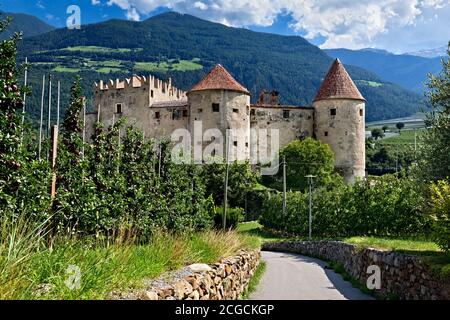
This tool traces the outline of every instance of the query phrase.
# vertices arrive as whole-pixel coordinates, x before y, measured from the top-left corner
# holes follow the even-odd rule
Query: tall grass
[[[40,223],[35,223],[21,215],[17,217],[3,213],[0,217],[0,299],[4,299],[17,294],[22,291],[26,290],[27,285],[26,276],[26,267],[35,253],[39,252],[40,247],[46,234],[45,226],[47,221]]]
[[[44,225],[34,225],[23,219],[12,221],[2,220],[0,232],[0,299],[106,299],[112,291],[139,287],[143,285],[143,280],[156,277],[165,271],[173,270],[192,263],[212,263],[223,257],[230,256],[245,248],[255,248],[259,246],[258,239],[232,231],[226,232],[205,231],[200,233],[182,234],[172,234],[165,232],[156,232],[147,243],[139,243],[126,232],[120,234],[112,241],[61,236],[54,240],[51,247],[47,245]],[[69,287],[66,282],[72,275],[70,266],[74,266],[80,270],[80,287],[75,289]]]

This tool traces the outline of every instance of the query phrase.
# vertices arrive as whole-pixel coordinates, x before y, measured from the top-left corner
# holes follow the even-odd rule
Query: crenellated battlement
[[[101,94],[105,91],[114,90],[126,90],[132,88],[147,88],[158,91],[162,94],[167,95],[176,99],[181,99],[186,97],[186,92],[173,86],[172,87],[172,82],[170,77],[168,81],[161,80],[152,75],[144,76],[134,75],[130,78],[120,79],[110,79],[107,81],[100,80],[99,82],[94,82],[93,89],[96,95]]]

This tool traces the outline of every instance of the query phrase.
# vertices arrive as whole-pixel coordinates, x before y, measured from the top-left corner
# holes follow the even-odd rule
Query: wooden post
[[[44,104],[45,86],[45,75],[43,75],[42,87],[41,104],[40,122],[39,137],[38,154],[38,158],[39,162],[41,160],[42,142],[43,121],[43,114]]]
[[[58,135],[58,125],[53,125],[51,131],[52,150],[51,154],[52,162],[52,174],[51,195],[51,199],[54,199],[56,194],[56,163],[57,155]]]
[[[50,136],[51,134],[51,112],[52,94],[52,89],[51,74],[49,74],[49,79],[48,96],[48,121],[47,132],[47,136]]]

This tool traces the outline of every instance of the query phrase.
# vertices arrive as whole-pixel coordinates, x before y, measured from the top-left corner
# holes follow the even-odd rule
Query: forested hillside
[[[43,74],[51,72],[56,80],[63,80],[63,101],[67,100],[67,91],[69,82],[75,74],[80,74],[84,80],[83,84],[89,93],[93,82],[101,79],[122,78],[133,73],[142,74],[152,73],[162,78],[172,77],[174,85],[186,90],[202,78],[210,68],[217,63],[221,63],[242,83],[251,91],[254,102],[262,88],[275,89],[281,93],[281,103],[304,105],[311,102],[321,82],[332,62],[331,57],[299,36],[284,36],[250,31],[245,29],[233,28],[199,19],[189,15],[183,15],[171,12],[159,15],[142,22],[115,20],[84,26],[79,30],[58,29],[42,35],[25,39],[20,46],[20,60],[27,56],[33,64],[30,76],[33,94],[29,101],[32,114],[37,115],[40,98],[40,82]],[[416,112],[421,108],[421,97],[394,84],[381,81],[375,74],[358,67],[346,66],[362,93],[367,99],[367,121],[406,116]]]
[[[5,32],[0,35],[0,40],[8,39],[14,32],[23,32],[23,37],[28,37],[37,35],[48,32],[55,29],[54,27],[33,16],[25,14],[17,13],[12,13],[0,11],[0,19],[4,20],[6,17],[10,17],[13,19],[11,24]]]

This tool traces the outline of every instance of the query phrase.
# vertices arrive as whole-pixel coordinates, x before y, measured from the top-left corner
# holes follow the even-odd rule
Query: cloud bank
[[[131,20],[140,20],[142,16],[148,15],[157,8],[166,7],[177,12],[191,14],[198,17],[236,27],[263,26],[271,26],[280,15],[289,15],[291,19],[290,28],[299,34],[310,40],[319,39],[324,39],[319,47],[326,48],[344,47],[356,49],[366,47],[383,46],[382,36],[389,42],[402,41],[397,37],[405,37],[412,41],[412,35],[407,31],[420,28],[431,35],[437,33],[436,27],[442,26],[439,36],[430,36],[438,42],[450,39],[449,29],[450,13],[450,0],[300,0],[106,0],[109,6],[118,6],[126,12],[126,17]],[[101,0],[95,0],[91,2],[99,4]]]

